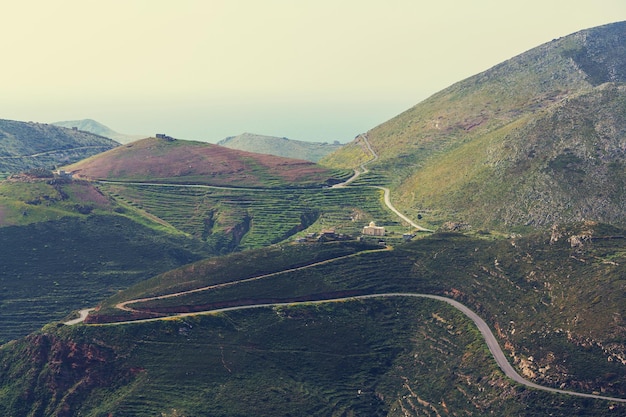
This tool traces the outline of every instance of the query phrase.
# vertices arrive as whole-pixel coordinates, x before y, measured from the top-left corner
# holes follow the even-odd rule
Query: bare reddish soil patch
[[[280,157],[239,151],[208,143],[184,141],[172,141],[150,138],[119,147],[69,167],[77,176],[95,179],[113,179],[147,181],[159,179],[187,178],[189,183],[199,183],[242,186],[262,186],[270,181],[276,181],[288,183],[324,183],[330,176],[329,171],[311,162]]]
[[[75,198],[84,203],[90,203],[101,207],[105,207],[110,205],[109,199],[105,196],[97,189],[92,185],[88,183],[84,182],[75,182],[70,185],[71,192]]]

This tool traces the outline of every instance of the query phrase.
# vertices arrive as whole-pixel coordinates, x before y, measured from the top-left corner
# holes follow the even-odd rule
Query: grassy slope
[[[251,191],[120,185],[102,185],[98,188],[87,181],[37,180],[5,182],[0,184],[0,235],[11,250],[4,251],[2,268],[4,287],[3,306],[5,326],[1,333],[0,340],[8,340],[25,334],[80,307],[91,304],[115,291],[197,258],[199,254],[212,255],[273,244],[292,236],[332,228],[341,233],[357,235],[365,224],[374,220],[400,235],[404,230],[391,213],[382,208],[380,191],[373,189],[331,189]],[[38,285],[32,298],[24,295],[32,285]]]
[[[0,379],[7,383],[0,395],[3,412],[25,414],[35,409],[43,415],[52,415],[50,411],[63,408],[86,415],[146,416],[151,415],[212,415],[216,416],[259,415],[325,416],[330,415],[385,415],[392,408],[397,416],[402,407],[428,410],[419,400],[432,402],[442,412],[441,399],[453,410],[471,400],[485,410],[505,403],[514,410],[521,406],[512,398],[517,392],[498,375],[474,333],[465,331],[468,325],[459,314],[440,304],[397,301],[352,303],[314,307],[268,309],[121,328],[60,328],[55,335],[36,336],[2,351]],[[63,369],[53,367],[44,370],[41,363],[24,361],[8,355],[9,351],[31,357],[40,353],[63,360]],[[501,400],[489,384],[503,385],[508,389],[505,398]],[[459,370],[451,377],[443,364],[453,362]],[[483,373],[480,381],[466,375]],[[54,383],[62,371],[67,377]],[[69,346],[78,354],[68,357]],[[23,397],[11,396],[15,392],[26,392]],[[115,368],[117,377],[111,377],[111,367]],[[68,388],[75,384],[76,389],[70,394]],[[460,384],[464,391],[456,390],[455,384]],[[108,388],[98,388],[103,381]],[[526,394],[527,403],[534,396]],[[432,384],[423,383],[427,376]]]
[[[432,301],[392,299],[302,307],[257,310],[129,326],[52,328],[0,350],[0,380],[5,382],[0,403],[10,410],[26,407],[82,409],[84,415],[113,412],[117,415],[153,415],[158,413],[188,415],[324,415],[347,413],[363,415],[402,415],[403,408],[412,412],[467,413],[502,415],[604,415],[610,405],[619,414],[624,406],[535,392],[510,385],[495,368],[473,326],[452,309]],[[367,292],[403,290],[446,294],[464,301],[489,321],[519,369],[540,383],[585,391],[602,391],[608,395],[626,395],[626,373],[619,362],[625,353],[622,317],[624,313],[619,297],[626,254],[620,239],[599,239],[618,236],[624,232],[601,225],[585,224],[574,230],[555,230],[554,235],[540,235],[512,240],[489,240],[449,234],[436,235],[387,252],[374,253],[239,286],[238,291],[205,293],[204,303],[224,297],[261,299],[275,293],[283,297],[332,289],[360,289]],[[215,261],[210,273],[205,269],[188,269],[187,280],[218,275],[232,280],[242,275],[234,256],[245,262],[245,253]],[[588,235],[582,248],[572,248],[567,237]],[[48,368],[46,358],[59,358],[73,350],[76,354]],[[66,369],[74,369],[67,377],[55,383]],[[18,360],[20,356],[41,358],[34,361]]]
[[[557,231],[554,236],[564,235],[551,245],[548,236],[539,235],[515,240],[480,240],[459,236],[438,235],[395,250],[346,259],[314,268],[281,275],[211,291],[135,305],[138,309],[186,311],[192,306],[238,300],[293,299],[307,295],[349,291],[355,293],[406,291],[421,291],[452,295],[466,302],[490,320],[496,329],[502,329],[502,344],[509,343],[519,362],[532,355],[536,362],[527,365],[541,382],[552,384],[563,382],[570,383],[573,388],[595,389],[595,383],[604,384],[604,389],[626,395],[626,371],[617,363],[626,350],[622,320],[613,320],[626,314],[620,295],[623,285],[625,252],[622,239],[600,239],[623,235],[623,231],[587,223],[574,231]],[[220,264],[224,271],[210,273],[203,279],[216,280],[215,274],[232,280],[242,275],[233,270],[237,262],[230,261]],[[567,240],[570,235],[581,236],[588,242],[581,248],[572,248]],[[187,275],[196,286],[205,276],[200,269]],[[599,382],[609,373],[616,373],[616,380]],[[591,342],[595,347],[584,347]]]
[[[380,159],[372,165],[393,189],[394,202],[413,217],[420,213],[436,227],[446,221],[468,221],[477,226],[507,228],[523,225],[544,226],[556,221],[576,221],[587,218],[610,222],[623,219],[620,207],[624,204],[623,133],[624,93],[620,86],[626,79],[624,56],[625,22],[585,31],[547,43],[475,76],[453,85],[369,132],[366,136]],[[322,162],[334,166],[357,166],[359,161],[358,145],[345,147]],[[599,189],[612,196],[609,203]],[[512,202],[501,209],[501,201]],[[614,83],[608,87],[601,84]]]
[[[118,143],[105,137],[46,124],[30,123],[7,120],[0,120],[0,179],[11,173],[22,172],[30,169],[42,167],[51,170],[55,165],[68,164],[98,153],[114,148]]]
[[[204,244],[165,224],[156,222],[129,208],[125,208],[108,198],[89,183],[61,181],[35,180],[31,182],[0,182],[0,243],[3,249],[0,253],[0,309],[2,316],[0,323],[0,342],[23,336],[52,320],[59,319],[80,308],[91,305],[102,298],[156,274],[199,259],[212,253]]]
[[[207,143],[177,140],[171,141],[160,139],[148,138],[129,144],[69,166],[65,168],[87,178],[126,181],[202,184],[241,187],[257,187],[261,188],[284,187],[319,187],[328,183],[339,182],[334,175],[349,176],[348,172],[337,173],[310,162],[234,150]]]
[[[251,190],[144,186],[123,184],[103,184],[98,187],[108,195],[112,195],[117,201],[131,207],[139,208],[165,221],[179,230],[206,241],[225,253],[237,249],[247,249],[278,243],[299,233],[318,232],[322,229],[333,229],[340,233],[356,236],[367,223],[372,220],[398,233],[406,231],[394,216],[383,207],[381,191],[372,188],[360,189],[334,189],[330,188],[314,189]]]
[[[316,142],[300,141],[290,139],[245,133],[240,135],[226,138],[216,144],[234,149],[263,154],[267,154],[290,158],[301,159],[316,162],[326,155],[338,149],[342,145]]]
[[[623,208],[626,197],[623,142],[626,89],[612,85],[606,85],[591,92],[570,99],[545,111],[517,121],[466,143],[428,162],[397,189],[399,203],[420,208],[439,208],[445,211],[448,220],[465,220],[477,225],[491,227],[518,225],[549,226],[556,222],[596,219],[618,224],[624,221]]]
[[[103,215],[99,216],[68,217],[58,220],[24,226],[0,228],[0,243],[3,249],[0,255],[0,314],[0,343],[23,336],[54,320],[59,320],[75,310],[91,306],[103,297],[109,296],[153,275],[199,259],[207,254],[201,245],[181,236],[174,236],[148,228],[121,216]]]

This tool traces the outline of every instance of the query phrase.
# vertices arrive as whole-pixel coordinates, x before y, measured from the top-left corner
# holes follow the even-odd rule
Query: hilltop
[[[0,178],[5,177],[12,173],[21,172],[37,168],[52,170],[55,166],[75,162],[96,154],[116,147],[120,144],[108,138],[90,133],[41,123],[25,122],[0,119]]]
[[[325,156],[339,149],[342,145],[337,142],[331,144],[327,143],[300,141],[291,139],[260,135],[249,133],[245,133],[238,135],[225,138],[216,144],[233,149],[243,150],[250,152],[273,155],[316,162]]]
[[[626,21],[579,32],[547,43],[455,84],[423,101],[407,111],[367,132],[366,138],[379,157],[371,166],[391,185],[394,202],[415,217],[419,214],[436,226],[451,221],[478,227],[509,229],[522,226],[547,227],[554,223],[589,219],[623,224],[626,196],[624,105],[626,98]],[[361,137],[321,162],[333,166],[353,166],[370,157]]]
[[[452,86],[363,135],[323,160],[328,168],[304,161],[251,153],[161,136],[127,144],[67,167],[75,177],[43,179],[24,176],[0,183],[0,241],[6,249],[0,256],[0,306],[5,320],[2,341],[39,328],[26,337],[0,345],[0,414],[44,416],[85,415],[153,416],[210,415],[376,416],[445,415],[605,416],[626,414],[626,306],[623,299],[626,268],[624,197],[626,23],[617,23],[557,39]],[[445,297],[462,304],[482,318],[504,352],[503,356],[527,382],[568,392],[550,392],[514,382],[498,367],[477,322],[440,299],[418,298],[424,295]],[[440,229],[435,233],[413,234],[383,202],[388,193],[390,187],[392,200],[411,217]],[[370,220],[386,228],[385,238],[353,239]],[[65,325],[84,307],[95,308],[81,325]],[[327,188],[367,161],[348,186]]]
[[[82,119],[80,120],[62,121],[51,123],[54,125],[69,128],[75,128],[81,131],[88,132],[109,138],[123,144],[131,142],[145,137],[148,135],[130,135],[117,132],[107,126],[92,119]]]
[[[121,181],[158,182],[216,185],[225,186],[270,188],[274,186],[288,186],[293,187],[330,185],[339,181],[335,176],[336,172],[307,161],[290,159],[235,150],[212,144],[168,138],[147,138],[120,147],[66,167],[80,177]]]

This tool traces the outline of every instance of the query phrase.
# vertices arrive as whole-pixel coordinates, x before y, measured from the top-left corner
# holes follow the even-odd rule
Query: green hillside
[[[47,326],[43,331],[0,349],[0,378],[4,413],[54,415],[64,409],[88,415],[313,415],[403,415],[403,409],[418,413],[500,415],[570,415],[574,410],[581,415],[602,416],[609,409],[620,415],[625,405],[604,400],[582,399],[521,388],[502,376],[472,323],[458,312],[435,301],[395,298],[255,309],[147,323],[106,326]],[[626,374],[620,362],[624,349],[622,316],[624,312],[619,295],[611,296],[624,275],[623,231],[601,225],[583,224],[573,228],[516,239],[479,239],[453,234],[438,234],[389,251],[365,252],[308,268],[244,282],[222,290],[195,294],[193,303],[257,301],[274,296],[284,300],[307,294],[349,290],[370,293],[402,290],[446,295],[457,298],[485,317],[498,336],[510,359],[529,378],[543,385],[616,396],[626,395]],[[234,281],[246,277],[247,253],[215,259],[212,266],[186,268],[184,273],[158,281],[172,289],[201,279]],[[187,305],[192,298],[175,298],[161,306]],[[140,285],[131,297],[150,293],[150,286]],[[300,256],[296,251],[284,259],[285,268]],[[307,246],[303,253],[310,259],[317,246]],[[586,233],[583,246],[571,247]]]
[[[0,288],[0,415],[17,416],[460,416],[626,416],[626,306],[624,299],[626,268],[626,167],[626,21],[583,31],[548,43],[447,88],[324,158],[323,164],[227,149],[221,146],[162,137],[135,141],[65,167],[74,177],[53,176],[41,169],[0,183]],[[515,382],[501,370],[475,323],[450,304],[416,295],[438,295],[461,303],[485,320],[507,359],[524,379],[544,387],[591,395],[586,397],[550,392]],[[439,231],[403,237],[414,230],[385,204],[386,192],[391,188],[391,200],[407,217]],[[386,228],[385,237],[359,235],[370,220]],[[82,323],[68,326],[64,323],[84,308],[94,308]],[[350,177],[354,168],[362,174],[347,186],[330,187]]]
[[[409,230],[399,222],[396,216],[385,208],[381,200],[382,192],[373,188],[274,189],[268,190],[175,186],[128,184],[117,183],[113,184],[99,184],[99,189],[120,203],[140,210],[195,238],[205,241],[214,247],[218,253],[262,247],[296,237],[328,230],[356,237],[370,221],[375,221],[399,236]]]
[[[374,189],[269,189],[265,190],[175,186],[160,186],[118,183],[97,185],[86,181],[58,178],[25,178],[0,183],[0,240],[5,249],[0,255],[0,280],[3,290],[0,305],[4,317],[0,325],[0,342],[23,336],[47,323],[82,307],[92,305],[104,297],[165,271],[204,257],[261,247],[331,229],[338,234],[357,237],[365,224],[375,220],[396,235],[388,238],[400,240],[405,228],[392,213],[382,207],[381,191]]]
[[[23,122],[0,119],[0,180],[11,174],[26,171],[37,168],[43,168],[50,170],[57,166],[75,162],[90,156],[113,148],[120,145],[113,140],[86,132],[45,124],[29,122]]]
[[[213,253],[205,244],[129,208],[118,205],[89,183],[56,179],[0,183],[0,286],[2,290],[0,296],[0,343],[26,335],[53,320],[58,320],[73,311],[91,305],[101,299],[156,274],[205,257]]]
[[[328,143],[300,141],[286,138],[282,138],[248,133],[225,138],[216,144],[234,149],[257,153],[273,155],[316,162],[325,156],[343,146],[337,142],[330,144]]]
[[[370,130],[365,136],[379,158],[371,165],[393,188],[394,201],[414,217],[419,213],[434,226],[450,221],[467,222],[476,227],[510,228],[517,226],[545,227],[555,222],[590,219],[608,222],[623,222],[624,192],[624,102],[626,23],[621,22],[580,32],[545,44],[443,90],[387,122]],[[361,137],[322,162],[332,166],[355,166],[369,155]]]

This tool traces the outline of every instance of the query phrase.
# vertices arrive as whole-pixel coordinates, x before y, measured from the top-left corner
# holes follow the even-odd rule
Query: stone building
[[[384,227],[376,226],[375,221],[374,223],[373,221],[369,223],[369,226],[365,226],[362,231],[363,236],[364,235],[373,236],[384,236],[385,234],[385,229]]]

